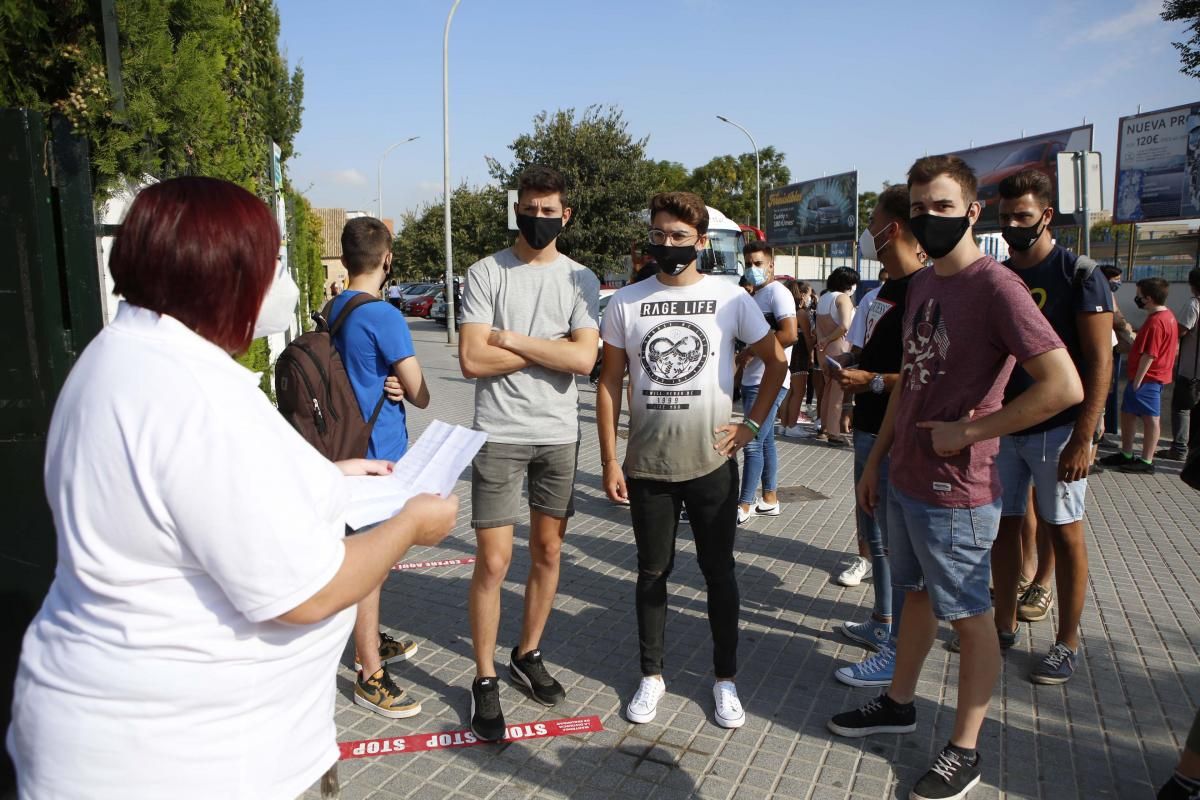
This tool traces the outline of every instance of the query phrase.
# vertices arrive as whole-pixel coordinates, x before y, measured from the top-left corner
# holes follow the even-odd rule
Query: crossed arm
[[[466,323],[461,326],[459,350],[461,372],[467,378],[492,377],[509,374],[536,364],[555,371],[581,375],[589,374],[595,364],[599,333],[597,329],[587,328],[572,330],[568,338],[551,340],[532,337],[511,331],[495,330],[483,323]]]

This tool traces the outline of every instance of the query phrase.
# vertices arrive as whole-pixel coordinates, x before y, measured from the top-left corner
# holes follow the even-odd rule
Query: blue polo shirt
[[[415,355],[411,334],[403,314],[388,302],[371,302],[356,309],[334,337],[334,344],[341,356],[357,399],[363,419],[369,419],[382,393],[386,378],[392,374],[392,365]],[[408,440],[404,404],[385,401],[372,431],[366,457],[396,461],[406,452]],[[350,298],[360,292],[346,290],[333,300],[329,323],[333,324]]]

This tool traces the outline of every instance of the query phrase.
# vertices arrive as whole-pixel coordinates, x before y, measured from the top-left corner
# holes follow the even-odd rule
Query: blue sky
[[[648,155],[694,167],[717,155],[750,151],[746,135],[714,118],[719,113],[749,128],[759,143],[783,150],[794,181],[858,168],[861,190],[877,189],[884,180],[900,181],[913,158],[1076,126],[1084,120],[1095,125],[1095,148],[1102,152],[1106,207],[1111,207],[1118,117],[1200,100],[1200,81],[1181,75],[1172,42],[1184,38],[1184,26],[1160,21],[1161,0],[1016,0],[1004,3],[927,0],[918,3],[695,0],[462,0],[451,29],[450,65],[451,165],[453,184],[488,182],[485,155],[509,162],[508,143],[530,128],[539,111],[610,103],[620,107],[634,137],[649,136]],[[277,0],[282,24],[281,45],[290,64],[305,68],[305,112],[289,175],[315,205],[375,210],[378,156],[392,143],[415,135],[422,138],[392,150],[384,164],[384,214],[389,217],[442,196],[442,32],[451,0],[345,0],[335,4],[313,0]]]

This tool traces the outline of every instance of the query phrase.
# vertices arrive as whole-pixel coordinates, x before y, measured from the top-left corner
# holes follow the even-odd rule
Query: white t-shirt
[[[401,290],[398,285],[394,285],[389,287],[387,291],[387,296],[389,300],[397,299],[401,297]]]
[[[773,331],[783,319],[796,317],[796,305],[793,296],[780,282],[772,281],[756,290],[753,299]],[[742,386],[758,386],[762,381],[765,370],[765,363],[758,357],[752,356],[743,369],[741,382]],[[791,363],[792,346],[785,348],[785,362]],[[786,389],[790,386],[790,369],[781,388]]]
[[[859,303],[847,334],[847,339],[852,347],[863,348],[868,337],[867,331],[872,303],[878,295],[884,284],[880,284],[867,292]]]
[[[709,276],[685,287],[666,287],[657,276],[620,288],[610,299],[600,330],[605,343],[626,350],[632,391],[629,438],[624,469],[629,477],[668,481],[684,481],[711,473],[727,460],[712,448],[716,440],[715,429],[731,421],[735,339],[754,344],[771,331],[761,312],[746,291],[727,280]]]
[[[355,617],[353,608],[315,625],[297,626],[273,621],[326,586],[343,563],[345,494],[340,471],[293,431],[257,386],[259,377],[171,317],[122,303],[115,320],[89,345],[68,377],[54,411],[47,442],[45,486],[57,529],[58,563],[52,589],[24,637],[7,746],[16,764],[22,798],[293,800],[338,759],[333,717],[336,665]]]

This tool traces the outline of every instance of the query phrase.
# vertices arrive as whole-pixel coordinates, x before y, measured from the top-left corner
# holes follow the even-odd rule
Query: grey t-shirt
[[[575,329],[597,329],[599,281],[590,270],[563,255],[548,265],[532,265],[522,262],[509,247],[470,266],[463,293],[461,321],[551,340],[568,338]],[[489,441],[500,443],[546,445],[574,443],[579,439],[576,376],[535,365],[507,375],[476,379],[474,427],[487,433]]]
[[[1193,295],[1184,310],[1183,315],[1178,318],[1178,324],[1187,329],[1187,334],[1181,337],[1179,346],[1178,371],[1180,377],[1189,378],[1200,377],[1197,373],[1197,349],[1200,338],[1200,299]]]
[[[623,469],[629,477],[678,482],[710,474],[727,460],[713,449],[716,428],[731,423],[735,339],[754,344],[772,331],[752,297],[731,281],[706,275],[697,283],[681,287],[668,287],[655,277],[622,288],[611,297],[603,320],[602,335],[605,343],[626,350],[632,391],[629,440]]]

